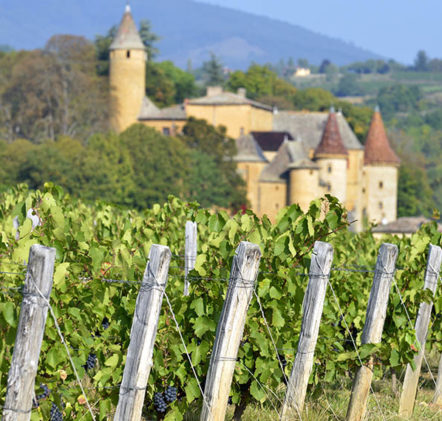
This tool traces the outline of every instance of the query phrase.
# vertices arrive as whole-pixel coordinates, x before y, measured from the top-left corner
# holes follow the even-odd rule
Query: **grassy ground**
[[[350,379],[343,379],[341,383],[336,385],[332,388],[328,386],[320,387],[315,393],[308,395],[301,421],[322,421],[335,420],[344,421],[350,397],[351,385]],[[374,381],[372,385],[374,392],[370,394],[365,421],[403,421],[407,418],[398,417],[399,397],[399,392],[393,393],[391,379]],[[442,421],[442,409],[435,406],[431,403],[434,391],[434,385],[428,374],[424,375],[420,382],[413,416],[407,421],[421,421],[425,420]],[[243,421],[279,421],[279,415],[276,411],[280,409],[286,386],[282,386],[276,392],[281,402],[274,401],[275,409],[268,401],[261,405],[252,405],[248,406],[242,418]],[[195,412],[186,414],[185,421],[199,421],[199,411],[195,409]],[[234,406],[229,406],[225,421],[232,421]]]

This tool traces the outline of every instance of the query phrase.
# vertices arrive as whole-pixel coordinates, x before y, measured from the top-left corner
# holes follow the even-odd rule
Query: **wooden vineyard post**
[[[227,293],[217,328],[215,341],[205,385],[205,396],[200,421],[224,421],[238,351],[244,328],[248,308],[253,294],[253,290],[258,272],[261,255],[260,249],[257,245],[247,242],[241,242],[237,249],[233,261]]]
[[[29,258],[17,331],[12,359],[7,382],[7,389],[3,413],[3,421],[26,421],[30,419],[31,414],[35,380],[48,310],[48,303],[52,288],[56,249],[33,244],[30,249]]]
[[[171,253],[168,247],[159,245],[152,245],[149,254],[149,258],[137,298],[126,361],[120,390],[119,399],[114,420],[119,421],[140,421],[146,388],[151,368],[153,364],[152,360],[154,343],[156,335],[163,296],[167,282]]]
[[[398,253],[398,249],[396,245],[385,243],[380,246],[375,270],[373,284],[371,290],[366,315],[366,319],[361,340],[361,344],[373,344],[380,343],[385,320],[389,294],[391,285],[394,275],[396,261]],[[359,421],[364,417],[373,374],[373,360],[370,359],[368,366],[363,365],[357,371],[353,385],[350,401],[346,417],[347,421]]]
[[[441,354],[439,362],[438,370],[438,374],[433,401],[434,404],[440,407],[442,407],[442,354]]]
[[[195,222],[187,221],[185,228],[185,280],[184,289],[184,295],[187,296],[189,295],[189,282],[187,278],[189,272],[194,269],[196,260],[197,252],[197,223]]]
[[[333,249],[330,244],[318,241],[315,243],[312,255],[309,276],[309,281],[303,303],[303,317],[298,347],[293,368],[291,373],[283,406],[281,416],[282,420],[294,419],[295,416],[302,413],[309,379],[313,365],[314,353],[317,341],[327,286],[330,274],[333,256]]]
[[[409,363],[407,366],[399,407],[399,415],[405,417],[410,417],[413,412],[418,382],[422,363],[425,351],[425,345],[433,303],[422,302],[420,305],[415,325],[416,337],[420,344],[420,350],[414,358],[415,369],[414,371]],[[434,295],[436,290],[439,274],[442,258],[442,248],[430,244],[426,271],[425,274],[424,289],[430,289]]]

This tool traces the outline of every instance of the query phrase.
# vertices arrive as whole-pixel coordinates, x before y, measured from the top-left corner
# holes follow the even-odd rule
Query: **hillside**
[[[220,56],[225,64],[232,68],[246,68],[252,60],[259,63],[276,62],[282,58],[307,58],[311,63],[318,64],[325,58],[340,65],[372,58],[379,58],[379,55],[338,39],[319,34],[302,27],[260,16],[234,10],[188,0],[163,0],[159,3],[142,0],[134,0],[131,2],[136,20],[148,19],[152,22],[153,30],[162,37],[158,45],[161,52],[159,59],[170,59],[183,68],[189,59],[197,66],[207,59],[211,51]],[[91,39],[97,34],[104,34],[111,25],[118,23],[122,15],[124,2],[120,0],[76,0],[75,2],[66,0],[43,0],[39,2],[28,0],[0,0],[0,44],[6,44],[18,49],[28,49],[41,47],[51,35],[62,33],[83,35]]]

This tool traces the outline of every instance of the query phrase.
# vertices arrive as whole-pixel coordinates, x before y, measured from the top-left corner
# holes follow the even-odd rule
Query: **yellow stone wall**
[[[280,182],[260,182],[258,188],[259,205],[259,209],[253,209],[258,216],[262,217],[264,214],[268,216],[271,221],[274,222],[278,213],[283,207],[287,205],[287,187],[286,182],[282,181]]]
[[[203,105],[187,104],[186,107],[187,116],[205,120],[210,124],[217,126],[222,125],[226,127],[227,131],[227,135],[236,139],[243,133],[246,134],[252,131],[268,131],[272,130],[273,122],[273,112],[256,108],[249,105]]]
[[[343,158],[332,157],[328,158],[324,157],[319,159],[316,161],[320,168],[319,173],[319,179],[329,185],[330,185],[330,190],[326,187],[323,191],[337,197],[342,203],[346,203],[347,177],[347,159]]]
[[[263,169],[267,163],[263,162],[237,162],[238,171],[246,183],[247,194],[247,198],[250,204],[251,209],[258,212],[260,207],[259,188],[259,184],[258,180]]]
[[[130,57],[127,57],[127,50],[114,50],[110,52],[110,123],[112,128],[119,133],[137,121],[140,112],[142,101],[145,95],[145,75],[146,53],[142,50],[129,50]]]
[[[353,227],[358,233],[362,228],[362,215],[363,201],[362,194],[363,174],[364,154],[364,150],[348,150],[349,156],[347,174],[347,191],[345,207],[352,213],[351,217],[354,222]]]
[[[162,133],[164,128],[168,128],[171,135],[175,135],[181,133],[183,128],[187,121],[184,120],[176,120],[178,121],[172,120],[141,120],[140,123],[153,128],[157,130]]]
[[[363,169],[363,201],[364,205],[363,212],[367,217],[369,222],[381,223],[384,220],[391,222],[397,219],[397,198],[398,176],[398,171],[397,167],[391,166],[376,166],[365,166]]]
[[[292,169],[290,172],[288,193],[289,192],[288,204],[298,203],[303,211],[307,211],[311,201],[321,196],[322,194],[322,190],[319,185],[319,169]]]

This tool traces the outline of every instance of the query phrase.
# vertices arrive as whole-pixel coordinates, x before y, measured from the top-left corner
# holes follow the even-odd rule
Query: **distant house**
[[[422,216],[418,216],[416,217],[401,217],[394,221],[388,223],[382,224],[382,223],[372,229],[374,236],[378,238],[386,234],[396,235],[403,236],[410,236],[419,230],[423,224],[431,222],[431,219],[426,218]],[[438,222],[438,230],[442,233],[442,224]]]
[[[310,75],[311,74],[311,70],[309,68],[297,67],[294,73],[293,74],[294,77],[305,77]]]

